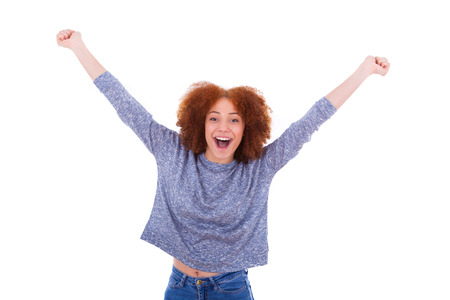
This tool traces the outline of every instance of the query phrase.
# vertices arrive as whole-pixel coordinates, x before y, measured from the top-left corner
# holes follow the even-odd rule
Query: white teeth
[[[217,137],[215,138],[218,140],[223,141],[227,141],[231,140],[231,138]]]

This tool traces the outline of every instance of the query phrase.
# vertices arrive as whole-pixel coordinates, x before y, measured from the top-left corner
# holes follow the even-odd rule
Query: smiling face
[[[242,139],[245,126],[244,122],[231,101],[227,98],[224,97],[219,99],[210,109],[207,113],[205,120],[205,136],[207,144],[205,156],[208,160],[215,163],[226,164],[232,162],[234,159],[234,154]]]

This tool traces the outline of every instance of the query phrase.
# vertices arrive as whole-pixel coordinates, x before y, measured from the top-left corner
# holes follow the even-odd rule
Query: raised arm
[[[90,52],[85,45],[82,40],[80,32],[68,29],[69,30],[62,30],[57,34],[56,38],[58,45],[69,49],[73,51],[86,71],[88,73],[92,80],[94,80],[100,75],[106,71],[106,70],[95,58]]]
[[[352,75],[348,78],[340,85],[327,95],[326,97],[333,105],[337,109],[341,107],[345,102],[361,84],[368,77],[373,74],[379,74],[383,76],[386,75],[389,70],[390,65],[387,59],[383,57],[378,57],[368,56]]]
[[[316,102],[313,106],[301,119],[294,123],[276,140],[265,148],[263,159],[267,162],[267,165],[274,173],[284,166],[288,161],[295,157],[306,142],[310,141],[312,134],[319,129],[320,126],[333,115],[340,106],[347,100],[366,78],[373,74],[379,74],[383,76],[388,72],[390,65],[386,58],[368,56],[352,75],[325,97]]]
[[[125,88],[119,81],[102,66],[88,50],[82,41],[80,33],[72,30],[62,30],[56,36],[58,45],[71,49],[75,54],[97,87],[106,97],[115,109],[123,122],[132,129],[155,157],[163,157],[166,153],[162,150],[166,146],[171,147],[170,149],[175,149],[178,145],[178,134],[153,120],[152,116]]]

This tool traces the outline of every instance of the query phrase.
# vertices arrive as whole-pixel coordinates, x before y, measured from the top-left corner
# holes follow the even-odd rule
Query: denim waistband
[[[208,277],[191,277],[177,269],[173,265],[172,271],[172,275],[180,280],[180,285],[183,286],[186,284],[189,285],[206,287],[211,285],[215,286],[217,282],[218,283],[230,280],[238,276],[247,276],[248,271],[246,270],[247,269],[233,272],[223,273],[214,276]]]

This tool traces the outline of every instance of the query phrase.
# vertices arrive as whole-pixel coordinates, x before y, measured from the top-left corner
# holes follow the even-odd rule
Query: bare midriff
[[[221,273],[215,273],[205,272],[189,267],[178,260],[174,258],[174,267],[183,273],[191,277],[209,277],[214,276],[219,274]]]

